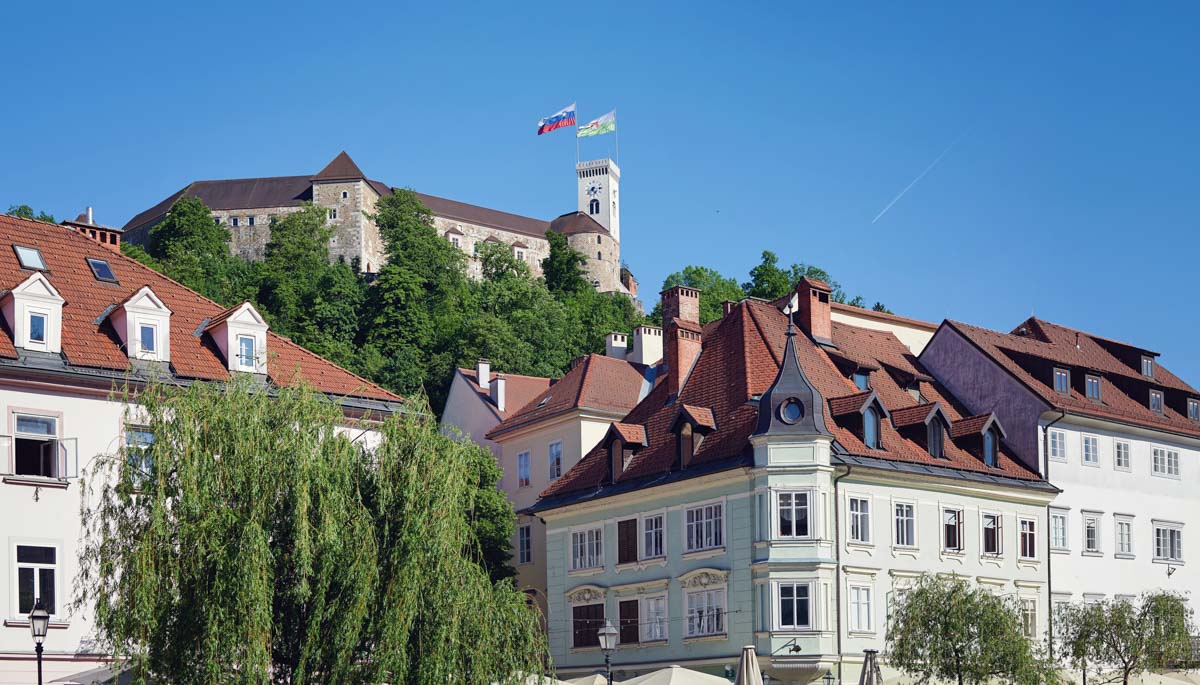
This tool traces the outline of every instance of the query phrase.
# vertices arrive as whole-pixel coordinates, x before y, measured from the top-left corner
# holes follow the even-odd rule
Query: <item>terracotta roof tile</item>
[[[849,395],[831,398],[828,401],[830,414],[835,417],[853,413],[861,412],[868,399],[876,394],[871,390],[867,390]]]
[[[991,412],[964,418],[953,422],[951,426],[950,435],[954,438],[980,434],[988,423],[994,419],[994,415]]]
[[[891,413],[892,424],[898,428],[913,425],[923,424],[929,419],[930,415],[934,413],[940,409],[940,403],[927,403],[894,410]]]
[[[646,434],[644,426],[619,422],[612,423],[612,430],[625,442],[629,444],[642,445],[646,445]]]
[[[694,424],[705,428],[712,429],[717,427],[715,418],[711,409],[707,407],[699,407],[686,404],[681,404],[681,410]]]
[[[506,380],[506,410],[501,412],[491,403],[489,391],[485,391],[479,386],[476,369],[459,368],[458,373],[462,375],[472,390],[484,400],[489,408],[502,420],[507,418],[521,409],[550,386],[551,382],[550,378],[528,376],[515,374],[506,374],[494,373],[493,377],[503,376]]]

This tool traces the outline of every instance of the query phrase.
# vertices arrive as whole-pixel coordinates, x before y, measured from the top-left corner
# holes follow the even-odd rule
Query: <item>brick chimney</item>
[[[699,324],[699,293],[698,289],[682,286],[676,286],[663,291],[661,305],[664,327],[664,343],[668,377],[668,393],[675,398],[683,386],[690,371],[701,351],[701,328]]]
[[[830,305],[831,287],[823,281],[807,278],[801,278],[796,287],[796,297],[797,307],[792,317],[796,325],[818,343],[832,345],[831,303]]]

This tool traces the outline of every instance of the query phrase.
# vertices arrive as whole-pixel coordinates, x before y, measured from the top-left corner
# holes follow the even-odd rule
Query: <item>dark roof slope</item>
[[[343,150],[323,169],[311,178],[315,181],[360,180],[366,180],[366,176],[348,154]]]
[[[106,317],[112,305],[125,301],[132,293],[147,285],[170,310],[171,370],[182,379],[227,380],[231,376],[210,337],[196,334],[202,323],[220,316],[226,309],[136,261],[108,249],[69,228],[0,214],[0,240],[39,248],[48,268],[45,275],[66,301],[62,313],[62,352],[68,370],[95,369],[121,374],[132,370],[131,362]],[[304,381],[323,393],[395,402],[401,398],[298,346],[286,338],[268,332],[268,378],[274,384],[287,387]],[[32,272],[21,268],[12,249],[0,249],[0,290],[10,290],[28,278]],[[86,261],[87,256],[107,260],[118,283],[98,282]],[[0,358],[19,359],[9,330],[0,334]]]
[[[491,209],[417,192],[417,196],[421,201],[434,215],[476,225],[494,228],[543,239],[550,226],[548,222],[541,220]]]
[[[551,222],[549,227],[552,231],[565,235],[579,234],[583,233],[609,235],[609,231],[590,216],[580,211],[565,213]]]

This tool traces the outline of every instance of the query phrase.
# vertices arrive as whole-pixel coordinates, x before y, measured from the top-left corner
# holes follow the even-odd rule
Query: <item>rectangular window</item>
[[[1153,473],[1156,475],[1178,478],[1180,476],[1179,455],[1177,451],[1159,447],[1152,448],[1152,465]]]
[[[1086,552],[1097,553],[1101,552],[1099,533],[1099,516],[1085,515],[1083,520],[1084,522],[1084,549]]]
[[[1155,545],[1155,559],[1162,561],[1182,561],[1181,537],[1182,533],[1181,529],[1175,526],[1156,525],[1154,529]]]
[[[869,498],[850,497],[849,502],[849,537],[852,542],[865,543],[871,543],[870,504]]]
[[[141,347],[141,351],[145,353],[155,354],[157,345],[156,326],[149,324],[141,324],[139,327],[139,342]]]
[[[1091,400],[1099,402],[1101,399],[1101,382],[1098,376],[1087,375],[1086,379],[1085,390],[1086,397]]]
[[[1149,406],[1150,410],[1158,414],[1162,414],[1164,412],[1163,405],[1163,392],[1156,390],[1151,390],[1149,394]]]
[[[231,222],[231,226],[236,227],[240,226],[239,225],[239,217],[233,216],[235,217],[231,217],[230,222]]]
[[[335,207],[330,210],[330,219],[335,220],[339,219],[338,218],[338,211]]]
[[[1087,465],[1095,466],[1099,464],[1099,454],[1098,437],[1094,436],[1084,435],[1082,438],[1082,445],[1083,449],[1082,453],[1083,463]]]
[[[149,451],[154,442],[154,434],[145,428],[126,425],[125,433],[126,458],[131,479],[135,485],[140,485],[143,480],[151,476],[153,464]]]
[[[1141,371],[1144,376],[1149,377],[1153,377],[1154,373],[1154,362],[1152,357],[1147,356],[1143,356],[1141,360]]]
[[[239,335],[237,339],[238,343],[238,360],[239,368],[253,371],[256,367],[255,336]]]
[[[449,239],[453,247],[458,248],[460,247],[460,240],[457,236],[453,236]]]
[[[943,549],[947,551],[957,552],[962,551],[964,547],[963,532],[963,511],[960,509],[945,509],[943,512]]]
[[[1054,368],[1054,389],[1058,394],[1066,395],[1070,395],[1070,380],[1068,371],[1060,368]]]
[[[646,559],[664,557],[664,516],[659,514],[642,517],[642,557]]]
[[[15,414],[14,452],[15,460],[15,474],[53,478],[57,476],[58,438],[58,426],[57,419],[53,417]]]
[[[1029,639],[1035,639],[1037,635],[1037,600],[1023,597],[1020,601],[1021,619],[1021,626],[1023,635]]]
[[[603,566],[602,547],[602,529],[598,527],[572,533],[572,570],[596,568]]]
[[[687,620],[687,637],[724,634],[725,630],[724,618],[725,612],[726,592],[724,588],[703,590],[686,594]]]
[[[29,313],[29,324],[28,341],[32,343],[46,344],[47,322],[48,318],[45,314],[34,312]]]
[[[1021,519],[1019,523],[1020,545],[1020,557],[1026,559],[1037,559],[1037,553],[1036,521],[1031,519]]]
[[[1189,419],[1195,422],[1200,422],[1200,400],[1194,399],[1187,399],[1187,415]]]
[[[554,442],[549,445],[548,452],[548,477],[550,481],[558,479],[562,474],[562,442]]]
[[[808,538],[810,533],[809,518],[809,494],[805,492],[780,492],[778,497],[779,533],[781,537],[790,538]]]
[[[255,217],[250,215],[247,219],[248,225],[252,227],[255,226]]]
[[[1133,550],[1132,529],[1132,521],[1128,519],[1119,519],[1116,520],[1116,553],[1124,555],[1131,555],[1135,552]]]
[[[32,247],[13,245],[13,248],[18,258],[21,267],[27,269],[45,271],[47,267],[39,249]]]
[[[637,644],[639,640],[639,599],[622,600],[618,604],[619,644]]]
[[[850,630],[858,632],[868,632],[873,630],[872,597],[872,588],[865,586],[852,586],[849,588],[850,594]]]
[[[532,562],[532,540],[531,525],[527,524],[518,527],[518,563],[523,564],[527,564]]]
[[[604,625],[604,603],[572,606],[572,646],[577,648],[586,647],[599,647],[599,631]]]
[[[637,563],[638,559],[638,545],[639,539],[638,532],[639,524],[636,518],[617,521],[617,564]]]
[[[668,626],[667,595],[645,597],[643,601],[644,614],[641,625],[642,633],[642,641],[646,642],[668,640]]]
[[[779,628],[784,629],[794,630],[811,628],[811,586],[806,583],[780,583],[779,588]]]
[[[983,534],[983,554],[996,555],[1002,554],[1002,517],[997,514],[982,514]]]
[[[26,545],[16,545],[16,566],[18,582],[18,599],[17,614],[26,617],[32,610],[37,599],[42,599],[43,607],[52,615],[57,614],[56,591],[57,551],[56,547]]]
[[[723,507],[720,502],[690,509],[685,512],[686,536],[686,552],[718,548],[723,546]]]
[[[530,465],[531,463],[530,452],[525,451],[518,454],[517,460],[518,462],[518,487],[529,487],[531,484],[531,470]]]
[[[915,509],[913,504],[907,503],[896,503],[894,507],[895,519],[895,545],[903,547],[912,547],[916,546]]]
[[[1065,550],[1069,548],[1068,532],[1067,513],[1055,511],[1050,513],[1051,539],[1051,548],[1058,550]]]
[[[1067,460],[1066,447],[1066,435],[1064,431],[1058,430],[1049,430],[1049,442],[1050,458],[1054,460],[1063,461]]]
[[[1121,470],[1131,470],[1131,464],[1130,443],[1126,441],[1118,440],[1114,442],[1114,468]]]

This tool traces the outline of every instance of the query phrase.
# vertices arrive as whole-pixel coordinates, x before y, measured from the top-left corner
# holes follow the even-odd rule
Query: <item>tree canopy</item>
[[[1132,677],[1146,670],[1160,670],[1190,665],[1194,659],[1191,638],[1194,631],[1192,612],[1183,596],[1175,593],[1158,591],[1143,594],[1136,603],[1125,598],[1059,605],[1055,615],[1055,639],[1060,658],[1072,668],[1081,672],[1086,683],[1090,674],[1103,683],[1121,682],[1127,685]]]
[[[1020,610],[1014,598],[998,596],[959,577],[945,578],[926,574],[903,594],[892,610],[888,623],[887,640],[888,663],[924,684],[936,680],[953,682],[959,685],[977,685],[994,680],[1029,684],[1054,682],[1053,666],[1041,654],[1042,650],[1023,634]]]
[[[5,213],[15,216],[27,219],[36,220],[52,223],[58,223],[53,215],[42,211],[36,211],[28,205],[22,204],[20,205],[10,205]]]
[[[283,389],[268,395],[244,381],[225,385],[198,383],[186,389],[153,385],[133,398],[128,422],[143,428],[117,453],[99,456],[85,475],[83,509],[85,529],[77,604],[93,606],[97,633],[105,648],[130,663],[139,682],[204,683],[403,683],[439,685],[452,681],[480,685],[511,681],[517,673],[541,672],[546,651],[536,612],[507,579],[494,584],[484,564],[476,520],[482,508],[507,502],[480,500],[481,465],[495,463],[485,448],[442,435],[427,407],[410,401],[407,412],[376,424],[349,425],[339,406],[306,389]]]

